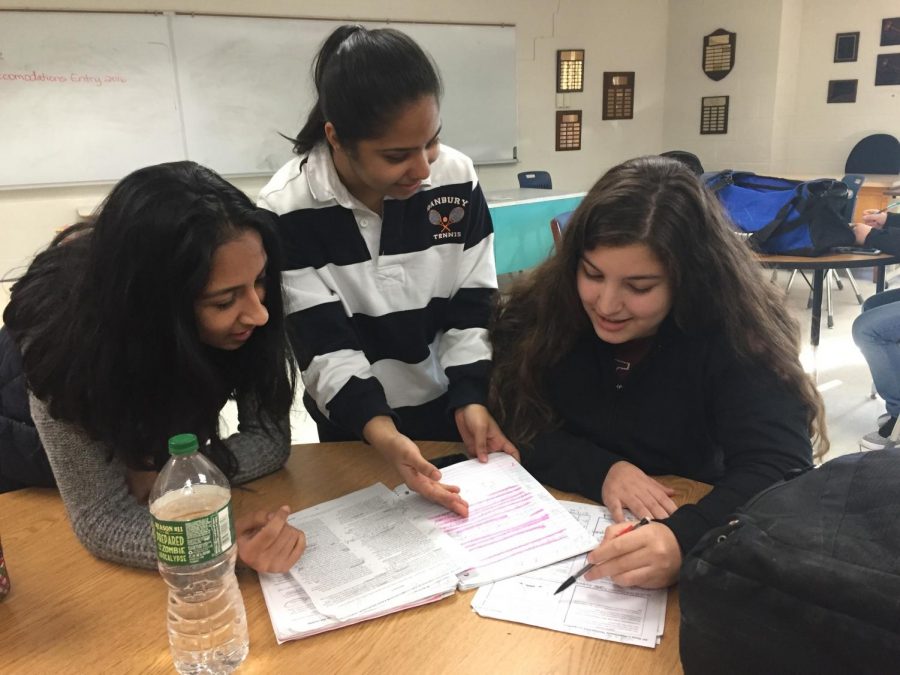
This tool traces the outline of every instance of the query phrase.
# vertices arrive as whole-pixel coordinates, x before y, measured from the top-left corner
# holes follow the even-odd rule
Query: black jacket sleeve
[[[46,487],[55,487],[55,480],[37,430],[31,417],[21,355],[15,342],[5,327],[0,327],[0,493],[31,486]]]
[[[868,247],[875,248],[892,255],[900,256],[900,213],[888,213],[884,227],[880,229],[873,228],[867,236],[864,243]]]
[[[663,522],[673,530],[683,553],[687,553],[706,531],[725,522],[733,511],[763,489],[781,480],[791,472],[805,470],[811,466],[812,453],[807,424],[808,411],[803,402],[772,373],[763,367],[740,363],[724,348],[712,356],[706,384],[709,432],[722,460],[722,476],[715,481],[712,491],[697,503],[683,506]]]
[[[584,438],[561,429],[539,434],[529,446],[520,448],[523,466],[542,483],[563,491],[578,493],[596,501],[602,503],[602,488],[606,475],[613,464],[625,458],[603,449]]]

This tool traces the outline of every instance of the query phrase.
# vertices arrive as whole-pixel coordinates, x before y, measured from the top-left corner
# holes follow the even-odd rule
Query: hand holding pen
[[[892,208],[900,205],[900,201],[896,201],[879,210],[873,209],[868,209],[863,212],[862,217],[862,223],[871,228],[875,228],[879,229],[883,227],[887,218],[887,211]]]
[[[581,577],[598,563],[588,563],[587,565],[564,581],[554,593],[554,595],[558,594],[572,585]],[[639,521],[631,523],[615,535],[616,538],[652,522],[650,518],[644,517]]]

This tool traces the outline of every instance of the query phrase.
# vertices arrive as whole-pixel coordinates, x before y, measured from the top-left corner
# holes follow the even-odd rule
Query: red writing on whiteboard
[[[123,84],[127,82],[125,77],[118,74],[105,74],[99,75],[72,73],[70,76],[70,82],[98,86],[102,86],[105,84]]]
[[[68,82],[68,77],[64,75],[58,75],[35,71],[29,72],[0,72],[0,80],[9,81],[40,82],[48,82],[63,83]]]
[[[29,72],[0,72],[0,81],[11,81],[41,83],[71,83],[94,86],[122,84],[127,83],[127,79],[121,74],[99,74],[71,73],[67,75],[52,74],[33,70]]]

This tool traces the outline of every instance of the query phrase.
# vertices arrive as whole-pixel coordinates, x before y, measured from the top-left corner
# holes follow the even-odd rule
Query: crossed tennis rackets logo
[[[447,216],[442,215],[438,210],[432,208],[428,212],[429,222],[433,225],[441,228],[441,233],[451,233],[452,231],[450,226],[462,220],[465,215],[465,211],[462,207],[458,206],[453,208]]]

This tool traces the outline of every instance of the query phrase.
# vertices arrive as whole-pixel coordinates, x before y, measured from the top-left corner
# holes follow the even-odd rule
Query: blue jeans
[[[893,289],[875,295],[867,299],[863,305],[862,313],[857,317],[852,326],[853,339],[860,349],[870,369],[876,390],[885,401],[887,413],[895,417],[900,416],[900,289]]]

